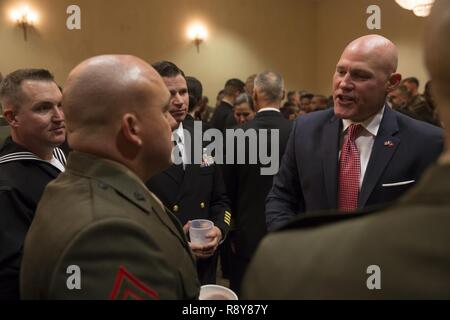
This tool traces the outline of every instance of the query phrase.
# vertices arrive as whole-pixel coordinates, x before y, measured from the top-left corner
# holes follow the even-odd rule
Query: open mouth
[[[339,103],[344,105],[354,103],[355,101],[354,97],[347,95],[342,94],[338,94],[337,97],[338,104]]]
[[[59,127],[50,129],[50,131],[54,132],[57,131],[63,130],[66,128],[63,126],[61,127]]]

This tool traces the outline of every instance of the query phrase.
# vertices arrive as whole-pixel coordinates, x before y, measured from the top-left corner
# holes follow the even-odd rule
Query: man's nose
[[[178,104],[183,104],[184,102],[182,96],[177,92],[174,97],[174,102]]]
[[[53,114],[52,119],[55,121],[63,121],[64,119],[64,114],[62,108],[59,106],[54,106],[53,109]]]
[[[344,77],[341,80],[339,84],[339,87],[345,89],[349,89],[353,88],[353,82],[349,73],[346,73]]]

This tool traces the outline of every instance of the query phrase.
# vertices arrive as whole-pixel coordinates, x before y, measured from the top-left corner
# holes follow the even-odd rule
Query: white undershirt
[[[51,163],[50,164],[52,165],[62,172],[66,171],[65,170],[65,168],[63,164],[54,156],[52,156],[52,159],[45,162]]]
[[[344,138],[347,134],[348,127],[352,124],[358,124],[362,125],[363,129],[360,134],[355,140],[355,143],[359,151],[360,155],[360,167],[361,169],[359,185],[361,188],[371,154],[374,142],[376,137],[382,120],[385,107],[383,107],[378,113],[363,122],[357,123],[347,119],[343,119],[343,130],[341,134],[341,138],[340,142],[341,150],[343,144]],[[341,152],[340,150],[339,157],[340,157]]]
[[[176,141],[177,143],[178,149],[179,149],[182,156],[183,168],[184,169],[185,169],[185,165],[187,162],[187,156],[185,150],[184,142],[185,140],[183,126],[181,122],[180,123],[178,127],[173,133],[173,141]],[[175,138],[178,136],[178,139]]]

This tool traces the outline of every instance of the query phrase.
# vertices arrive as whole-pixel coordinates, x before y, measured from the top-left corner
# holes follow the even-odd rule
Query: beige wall
[[[131,53],[151,62],[163,59],[174,61],[188,74],[198,77],[204,84],[206,95],[213,99],[228,78],[238,77],[244,80],[248,75],[268,69],[276,70],[285,77],[287,89],[302,89],[329,94],[333,70],[342,49],[348,41],[355,37],[369,32],[366,28],[366,7],[371,4],[380,4],[382,11],[382,28],[380,33],[389,37],[400,46],[400,70],[405,76],[416,75],[424,82],[427,78],[422,64],[421,47],[423,20],[400,8],[391,0],[376,1],[352,0],[145,0],[0,0],[0,71],[4,74],[21,67],[44,67],[53,71],[58,81],[63,84],[70,69],[82,60],[93,55],[107,53]],[[41,22],[29,33],[28,41],[24,42],[21,30],[9,22],[8,13],[13,6],[26,2],[39,11]],[[185,30],[189,22],[194,19],[201,20],[208,26],[210,35],[208,41],[202,44],[198,55],[194,46],[186,39]],[[66,7],[71,4],[78,4],[82,11],[82,31],[70,31],[66,29]]]
[[[198,77],[204,84],[206,93],[212,100],[228,78],[238,77],[244,80],[248,75],[268,69],[273,69],[284,75],[289,86],[293,88],[315,88],[315,80],[315,47],[311,45],[304,47],[298,44],[300,38],[312,43],[314,39],[312,28],[315,24],[315,5],[312,1],[284,0],[275,1],[271,0],[130,0],[27,0],[42,14],[42,21],[30,35],[27,43],[23,39],[20,29],[14,27],[7,19],[8,8],[24,1],[0,0],[0,36],[2,49],[0,53],[0,69],[4,74],[21,67],[46,67],[53,71],[59,82],[63,83],[70,69],[83,59],[93,55],[107,53],[131,53],[151,62],[163,59],[174,61],[188,74]],[[186,39],[185,28],[192,19],[202,20],[209,27],[210,39],[201,45],[199,55],[194,46]],[[79,4],[82,12],[82,31],[68,31],[65,26],[66,18],[66,7],[71,4]]]
[[[317,91],[327,94],[331,93],[331,79],[337,62],[343,49],[350,40],[366,34],[375,33],[388,37],[397,45],[399,52],[399,65],[398,70],[404,77],[417,76],[421,82],[421,91],[428,77],[423,64],[422,47],[423,30],[425,19],[417,17],[410,11],[404,10],[397,5],[394,0],[345,0],[341,1],[331,0],[317,0],[317,48],[318,52],[317,61]],[[367,7],[372,4],[381,7],[381,30],[367,30],[366,21],[369,16],[366,12]]]

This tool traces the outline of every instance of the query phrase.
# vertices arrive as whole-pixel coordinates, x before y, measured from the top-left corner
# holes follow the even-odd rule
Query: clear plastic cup
[[[196,219],[191,221],[191,224],[189,230],[190,239],[192,243],[201,244],[205,244],[211,241],[211,240],[206,237],[209,232],[213,229],[214,225],[212,221],[204,219]]]

